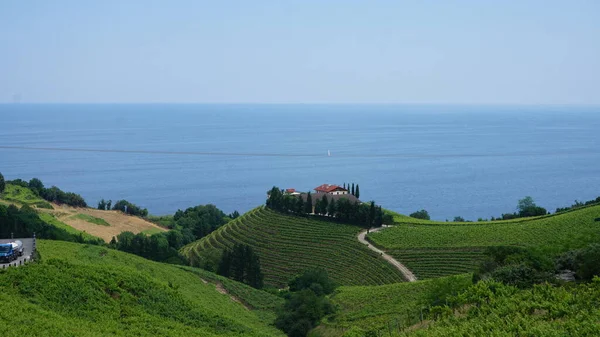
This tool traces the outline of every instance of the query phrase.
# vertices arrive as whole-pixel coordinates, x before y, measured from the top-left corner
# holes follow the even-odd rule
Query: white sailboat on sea
[[[327,154],[328,152],[328,157],[332,156],[331,155],[330,150],[328,150]]]

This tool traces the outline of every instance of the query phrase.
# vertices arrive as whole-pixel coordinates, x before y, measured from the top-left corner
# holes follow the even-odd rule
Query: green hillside
[[[20,204],[27,205],[40,208],[53,209],[52,205],[35,194],[31,189],[24,187],[16,185],[10,184],[6,184],[5,190],[2,194],[2,198],[8,201]]]
[[[265,276],[265,284],[280,287],[285,286],[290,279],[311,267],[321,267],[326,269],[333,280],[341,285],[378,285],[404,281],[400,272],[357,241],[357,234],[361,231],[359,227],[297,216],[281,214],[266,208],[261,207],[245,214],[198,241],[184,247],[181,251],[192,263],[196,262],[203,251],[214,249],[229,249],[236,243],[242,243],[252,246],[260,257],[262,270]]]
[[[427,320],[393,336],[555,336],[597,336],[600,329],[600,278],[592,282],[565,287],[557,287],[547,284],[537,285],[530,289],[522,290],[491,281],[480,282],[453,299],[450,306],[440,310],[433,321]]]
[[[512,245],[544,247],[555,252],[581,247],[588,243],[600,241],[600,223],[594,220],[600,217],[600,206],[591,206],[560,214],[535,218],[518,219],[505,221],[456,223],[436,222],[415,219],[413,223],[408,217],[396,218],[396,226],[369,235],[368,239],[406,265],[420,278],[430,278],[473,271],[483,257],[482,253],[486,246]]]
[[[352,330],[358,336],[369,334],[388,336],[388,330],[391,325],[396,332],[398,328],[408,327],[420,321],[421,309],[426,308],[437,299],[442,298],[449,292],[457,293],[466,289],[472,284],[470,274],[466,274],[430,280],[400,283],[378,286],[346,286],[338,288],[331,298],[332,302],[338,307],[338,311],[333,315],[327,318],[312,334],[324,337],[340,337]]]
[[[42,258],[41,262],[23,267],[0,271],[0,301],[7,310],[0,310],[0,321],[12,323],[0,325],[0,334],[7,336],[95,336],[99,335],[140,336],[282,336],[281,332],[270,325],[274,318],[273,308],[280,303],[280,299],[271,295],[219,277],[205,271],[154,262],[129,254],[97,246],[54,241],[38,240],[38,247]],[[235,301],[229,295],[219,293],[213,282],[227,289],[231,288],[242,304]]]

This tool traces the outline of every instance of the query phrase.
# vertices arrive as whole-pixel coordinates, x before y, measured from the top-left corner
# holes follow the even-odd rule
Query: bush
[[[321,318],[334,312],[334,308],[325,295],[333,292],[335,288],[333,282],[329,279],[326,271],[321,269],[312,269],[306,271],[289,282],[291,293],[286,294],[286,301],[283,309],[279,312],[275,322],[276,326],[291,336],[303,337],[307,335],[309,331],[317,325]]]
[[[576,276],[581,279],[586,280],[592,280],[594,276],[600,276],[600,244],[592,244],[586,248],[581,250],[578,255],[576,261]]]
[[[423,209],[422,210],[415,212],[409,215],[411,217],[418,219],[430,220],[430,217],[427,211]]]

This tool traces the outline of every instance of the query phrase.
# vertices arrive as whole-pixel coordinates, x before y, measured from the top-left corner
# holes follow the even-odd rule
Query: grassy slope
[[[331,298],[332,302],[337,306],[338,312],[334,315],[327,318],[315,331],[314,335],[325,337],[336,337],[341,336],[351,328],[359,334],[371,331],[380,332],[387,336],[389,325],[395,328],[410,326],[419,321],[420,309],[427,306],[438,291],[451,285],[457,292],[471,285],[471,275],[467,274],[431,280],[376,286],[347,286],[338,288]]]
[[[84,231],[80,231],[62,222],[53,216],[52,214],[48,213],[39,212],[38,215],[43,221],[58,228],[62,229],[71,234],[83,236],[84,239],[99,239],[99,238],[88,233]]]
[[[358,242],[356,237],[360,228],[348,225],[289,215],[284,215],[265,208],[258,208],[232,221],[206,237],[183,248],[181,252],[192,261],[197,260],[200,252],[210,249],[223,249],[232,247],[234,243],[244,243],[252,246],[257,252],[260,258],[266,284],[280,287],[285,285],[292,277],[311,267],[321,267],[327,269],[333,280],[341,285],[376,285],[403,281],[401,274],[393,267]]]
[[[77,214],[70,217],[86,221],[93,224],[104,226],[112,226],[108,223],[104,219],[85,214]]]
[[[6,203],[14,203],[20,205],[26,204],[35,208],[42,217],[45,213],[50,214],[59,222],[79,232],[86,232],[103,239],[108,242],[114,237],[124,231],[130,231],[134,233],[144,232],[149,235],[160,232],[167,230],[166,229],[142,218],[127,215],[117,211],[105,211],[92,208],[75,208],[65,205],[51,204],[42,199],[29,189],[18,185],[7,184],[6,191],[1,195]],[[167,220],[172,219],[169,215],[164,217],[159,217]],[[49,219],[46,215],[44,220]]]
[[[2,194],[2,198],[8,201],[40,208],[52,209],[52,205],[35,194],[34,192],[27,188],[23,187],[17,185],[7,184],[5,190]]]
[[[473,270],[482,257],[481,253],[486,246],[503,245],[544,246],[554,251],[561,251],[582,246],[588,243],[600,240],[600,223],[593,220],[600,217],[600,206],[592,206],[556,215],[505,221],[467,223],[437,222],[414,219],[407,217],[396,217],[397,225],[392,228],[368,235],[370,240],[387,251],[409,267],[421,278],[433,277],[466,272]]]
[[[211,336],[217,335],[232,336],[280,336],[281,332],[268,325],[267,320],[272,320],[274,316],[251,311],[216,291],[213,284],[205,284],[200,278],[204,271],[191,272],[176,266],[152,262],[136,256],[96,246],[53,241],[39,241],[38,245],[42,258],[41,263],[0,272],[0,302],[20,310],[0,310],[0,320],[14,323],[0,325],[0,333],[7,336],[26,335],[55,336],[60,335],[85,336],[114,334],[119,335],[148,335],[171,336],[188,335]],[[269,294],[238,285],[241,294],[248,293],[249,302],[278,303]],[[265,305],[264,310],[270,309]]]
[[[548,284],[538,285],[531,289],[522,290],[492,282],[481,282],[472,287],[460,296],[460,306],[452,311],[448,316],[429,323],[428,327],[406,330],[407,334],[403,333],[396,336],[533,336],[597,336],[600,329],[600,279],[591,283],[575,285],[568,287],[554,287]]]

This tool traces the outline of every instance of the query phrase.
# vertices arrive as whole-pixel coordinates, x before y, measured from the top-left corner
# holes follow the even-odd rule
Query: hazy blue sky
[[[1,0],[0,5],[0,102],[9,102],[20,97],[23,102],[335,102],[578,104],[600,104],[600,0],[528,1],[463,0],[451,1],[306,1],[165,1]]]

